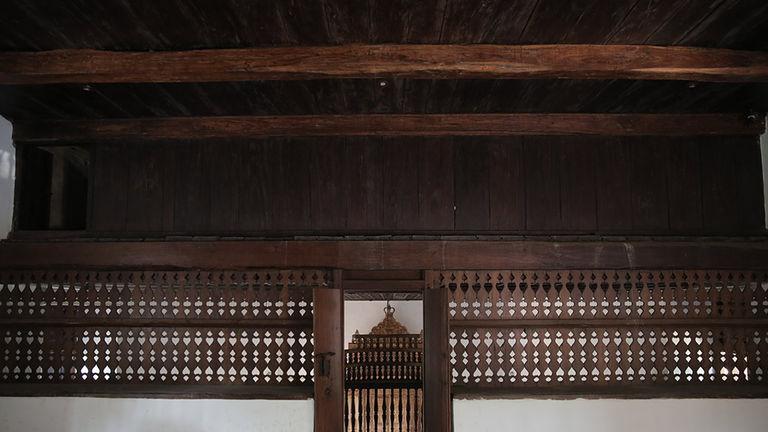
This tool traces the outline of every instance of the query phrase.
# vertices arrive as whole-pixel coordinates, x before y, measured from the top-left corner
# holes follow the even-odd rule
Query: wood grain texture
[[[44,268],[48,269],[75,268],[167,268],[238,269],[260,267],[290,268],[295,267],[337,268],[353,270],[406,270],[456,268],[580,269],[602,268],[611,269],[677,269],[681,268],[763,270],[768,266],[768,243],[762,241],[689,239],[661,241],[642,240],[614,241],[545,241],[418,240],[404,241],[371,240],[365,241],[345,240],[227,241],[162,241],[158,242],[106,241],[5,242],[0,245],[0,268]]]
[[[344,430],[344,343],[343,336],[344,302],[341,271],[335,270],[334,275],[334,282],[332,287],[319,287],[314,289],[313,302],[314,319],[313,332],[315,352],[314,393],[315,432],[336,432]]]
[[[743,115],[733,114],[527,114],[514,114],[396,114],[297,116],[188,117],[97,120],[59,120],[20,122],[14,123],[14,140],[24,142],[49,144],[79,142],[97,144],[112,140],[200,140],[222,138],[238,138],[322,136],[521,136],[544,135],[655,136],[760,135],[766,126],[759,118],[750,119]]]
[[[169,0],[140,1],[116,0],[108,3],[91,0],[52,3],[38,0],[20,0],[4,4],[0,18],[0,50],[23,51],[68,48],[90,48],[117,51],[153,51],[272,46],[355,44],[364,43],[424,43],[447,42],[461,44],[493,43],[498,44],[543,43],[622,43],[702,46],[765,49],[766,9],[761,1],[629,0],[574,0],[566,3],[529,0],[426,0],[422,1],[388,0],[353,2],[346,0],[294,0],[287,2],[220,0],[215,3]]]
[[[768,81],[768,57],[766,53],[690,47],[669,47],[638,45],[360,45],[288,47],[150,52],[125,52],[86,50],[59,50],[39,52],[0,52],[0,84],[107,83],[137,83],[284,80],[319,78],[405,77],[412,78],[490,78],[519,79],[542,78],[569,79],[633,79],[726,82]]]
[[[451,386],[449,349],[448,345],[449,335],[448,300],[447,286],[432,286],[432,276],[428,270],[426,277],[426,284],[423,303],[424,312],[424,375],[423,379],[424,393],[423,409],[424,413],[424,432],[448,432],[452,430],[451,397]]]
[[[296,236],[527,235],[764,235],[762,181],[757,137],[538,137],[466,138],[373,137],[283,138],[144,143],[131,141],[92,146],[93,192],[87,205],[93,217],[85,232],[34,232],[31,225],[13,233],[14,238],[157,238],[198,236],[292,238]]]

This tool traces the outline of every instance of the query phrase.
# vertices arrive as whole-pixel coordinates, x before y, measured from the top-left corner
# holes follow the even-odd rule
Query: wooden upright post
[[[343,339],[343,301],[342,270],[334,270],[333,285],[329,287],[319,287],[314,289],[314,341],[315,357],[314,380],[314,432],[340,432],[344,430],[344,385],[343,366],[344,362]]]
[[[424,432],[450,432],[452,428],[449,357],[448,352],[448,336],[449,328],[448,315],[447,288],[434,283],[434,272],[428,271],[425,276],[425,287],[423,304],[424,310],[424,404],[423,408]]]

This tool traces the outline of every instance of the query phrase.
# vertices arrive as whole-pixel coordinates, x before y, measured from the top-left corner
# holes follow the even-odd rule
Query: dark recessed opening
[[[47,147],[25,146],[20,149],[21,156],[18,161],[20,178],[16,225],[16,230],[85,230],[87,221],[88,174],[89,158],[88,151],[80,147]]]

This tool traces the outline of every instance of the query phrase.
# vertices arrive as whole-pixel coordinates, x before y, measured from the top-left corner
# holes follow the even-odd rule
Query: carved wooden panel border
[[[313,288],[332,285],[332,273],[319,270],[188,271],[6,271],[0,272],[0,329],[3,339],[3,349],[0,353],[0,391],[26,384],[79,385],[83,392],[109,393],[109,388],[134,389],[152,386],[154,394],[173,388],[221,388],[222,395],[235,387],[242,396],[244,388],[282,388],[280,395],[291,395],[291,388],[304,395],[311,390],[314,365],[313,352]],[[46,393],[56,393],[55,387],[47,387]]]
[[[711,270],[679,271],[626,271],[604,270],[564,271],[464,271],[437,271],[430,283],[448,288],[447,307],[450,319],[449,358],[455,394],[493,393],[520,394],[565,394],[587,396],[623,393],[631,397],[634,389],[642,389],[644,396],[683,394],[673,389],[707,389],[697,395],[747,396],[768,394],[768,272],[740,272]]]
[[[0,383],[48,383],[183,384],[248,384],[281,385],[308,384],[312,382],[313,354],[311,329],[263,328],[258,329],[210,327],[50,327],[26,328],[22,327],[2,329],[4,347],[1,358]]]

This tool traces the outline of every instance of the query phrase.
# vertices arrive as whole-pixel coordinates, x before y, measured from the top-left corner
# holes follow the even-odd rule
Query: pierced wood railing
[[[330,273],[318,270],[190,271],[4,271],[0,272],[0,331],[5,342],[0,359],[0,391],[4,394],[128,394],[244,397],[308,397],[312,395],[313,367],[313,288],[331,283]]]
[[[449,354],[454,394],[460,397],[479,395],[530,396],[534,395],[654,397],[661,396],[717,396],[744,397],[768,395],[768,272],[700,271],[612,271],[606,270],[560,271],[437,271],[431,283],[448,288]]]

